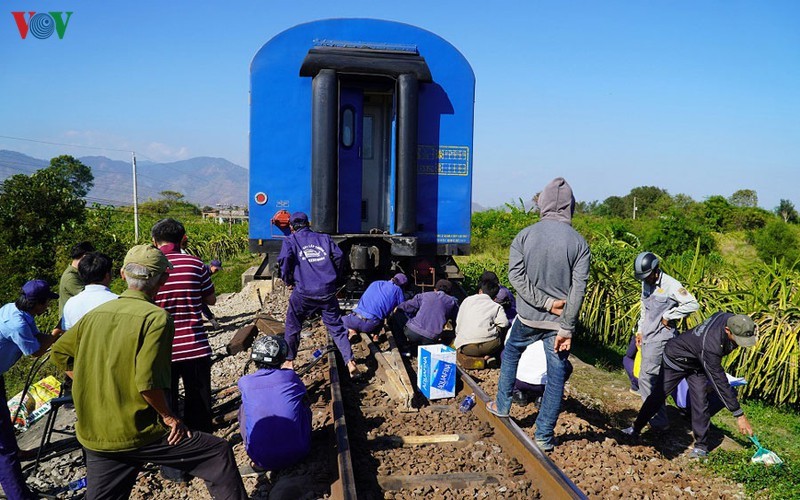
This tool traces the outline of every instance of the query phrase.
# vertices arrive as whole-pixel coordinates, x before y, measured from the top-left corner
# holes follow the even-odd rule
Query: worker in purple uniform
[[[718,312],[696,327],[667,341],[662,357],[661,370],[653,390],[644,402],[633,425],[623,430],[626,435],[637,436],[648,422],[662,406],[666,398],[685,376],[688,383],[691,402],[692,428],[695,440],[694,448],[690,454],[690,458],[705,458],[708,453],[708,442],[707,437],[711,416],[708,403],[707,384],[709,380],[724,404],[737,420],[738,428],[742,434],[753,435],[753,431],[738,401],[735,390],[730,385],[721,364],[722,358],[738,347],[753,347],[757,342],[758,338],[753,320],[749,316]]]
[[[290,218],[291,234],[284,240],[278,259],[281,278],[292,290],[286,315],[285,336],[288,346],[288,352],[283,368],[293,368],[293,362],[300,342],[299,335],[304,320],[317,311],[321,311],[322,319],[347,365],[351,378],[359,374],[345,328],[342,323],[341,314],[336,296],[337,288],[336,284],[341,267],[343,255],[341,250],[333,241],[329,235],[315,232],[310,229],[308,217],[304,212],[294,212]]]
[[[248,455],[256,466],[268,470],[277,470],[291,466],[303,459],[310,451],[312,416],[306,396],[306,387],[294,371],[280,368],[286,357],[288,350],[287,342],[280,336],[261,336],[252,344],[251,357],[258,369],[255,373],[243,376],[238,382],[242,403],[239,412],[240,429]]]
[[[458,311],[458,302],[451,294],[453,284],[447,279],[440,279],[435,284],[434,291],[418,294],[411,299],[400,304],[396,309],[391,320],[393,334],[400,345],[407,349],[409,344],[424,345],[435,344],[440,342],[442,331],[448,320],[455,321]]]
[[[343,324],[348,330],[349,335],[353,337],[362,332],[374,335],[394,309],[405,300],[403,289],[409,281],[404,273],[399,273],[389,280],[381,280],[371,283],[362,296],[353,311],[343,318]]]

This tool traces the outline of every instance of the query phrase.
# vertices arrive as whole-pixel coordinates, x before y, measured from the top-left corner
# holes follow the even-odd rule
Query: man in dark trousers
[[[622,430],[626,435],[637,436],[683,378],[687,379],[691,401],[692,427],[696,445],[690,454],[690,458],[702,458],[708,455],[707,435],[710,424],[710,416],[707,392],[708,380],[727,408],[736,417],[740,433],[752,435],[753,431],[739,404],[735,391],[730,385],[721,364],[723,357],[738,347],[751,347],[758,341],[754,323],[749,316],[718,312],[698,326],[667,342],[662,359],[661,373],[653,391],[644,402],[633,426]]]
[[[291,234],[284,240],[278,260],[281,278],[292,290],[287,310],[285,336],[289,348],[284,368],[294,368],[293,363],[300,341],[299,337],[303,321],[316,312],[321,311],[323,321],[347,365],[350,375],[355,376],[359,374],[346,330],[343,324],[337,297],[337,282],[342,263],[343,253],[329,235],[315,232],[310,229],[308,217],[304,212],[294,212],[290,218]]]
[[[541,217],[538,222],[520,231],[511,244],[509,260],[509,280],[517,294],[517,316],[512,326],[503,352],[496,401],[487,404],[487,411],[503,418],[509,415],[518,364],[522,354],[528,346],[539,340],[543,340],[547,359],[547,383],[536,423],[535,440],[542,451],[551,451],[555,445],[554,430],[561,407],[572,337],[583,301],[589,273],[591,254],[585,239],[571,226],[575,203],[572,189],[565,179],[558,177],[546,185],[537,199]]]

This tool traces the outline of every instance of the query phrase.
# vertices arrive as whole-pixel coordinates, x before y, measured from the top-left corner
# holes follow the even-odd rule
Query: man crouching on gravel
[[[128,497],[143,465],[149,463],[173,467],[205,480],[209,492],[214,498],[227,499],[247,498],[230,446],[225,440],[202,432],[192,432],[171,412],[166,396],[171,384],[171,358],[174,323],[169,314],[154,304],[153,298],[167,279],[167,270],[173,267],[162,252],[150,245],[139,245],[132,248],[125,257],[121,276],[128,284],[128,289],[117,299],[102,304],[87,314],[52,346],[51,359],[61,369],[74,371],[73,397],[78,420],[76,426],[77,437],[85,451],[87,475],[87,499]]]

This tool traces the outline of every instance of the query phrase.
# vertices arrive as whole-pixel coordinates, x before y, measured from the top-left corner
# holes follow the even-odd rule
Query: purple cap
[[[37,301],[41,301],[47,299],[55,299],[60,298],[58,294],[51,291],[50,286],[46,281],[38,279],[29,281],[22,286],[22,293],[26,298]]]
[[[211,260],[209,264],[210,267],[215,267],[221,269],[222,269],[222,264],[220,260],[216,259],[212,260]]]
[[[294,225],[295,224],[303,224],[308,225],[309,221],[307,214],[303,212],[293,212],[290,218],[290,224]]]
[[[404,287],[408,282],[408,280],[405,274],[401,273],[396,273],[391,280],[393,282],[397,285],[401,287]]]

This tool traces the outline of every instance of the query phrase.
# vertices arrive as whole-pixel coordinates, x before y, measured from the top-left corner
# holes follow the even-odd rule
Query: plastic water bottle
[[[87,482],[86,477],[84,477],[77,480],[70,482],[68,486],[69,491],[76,491],[81,489],[86,488]]]
[[[459,406],[459,411],[462,413],[468,413],[475,405],[475,395],[471,394],[464,399]]]
[[[319,348],[317,348],[312,354],[314,358],[314,359],[318,359],[322,357],[324,353],[323,349]]]

